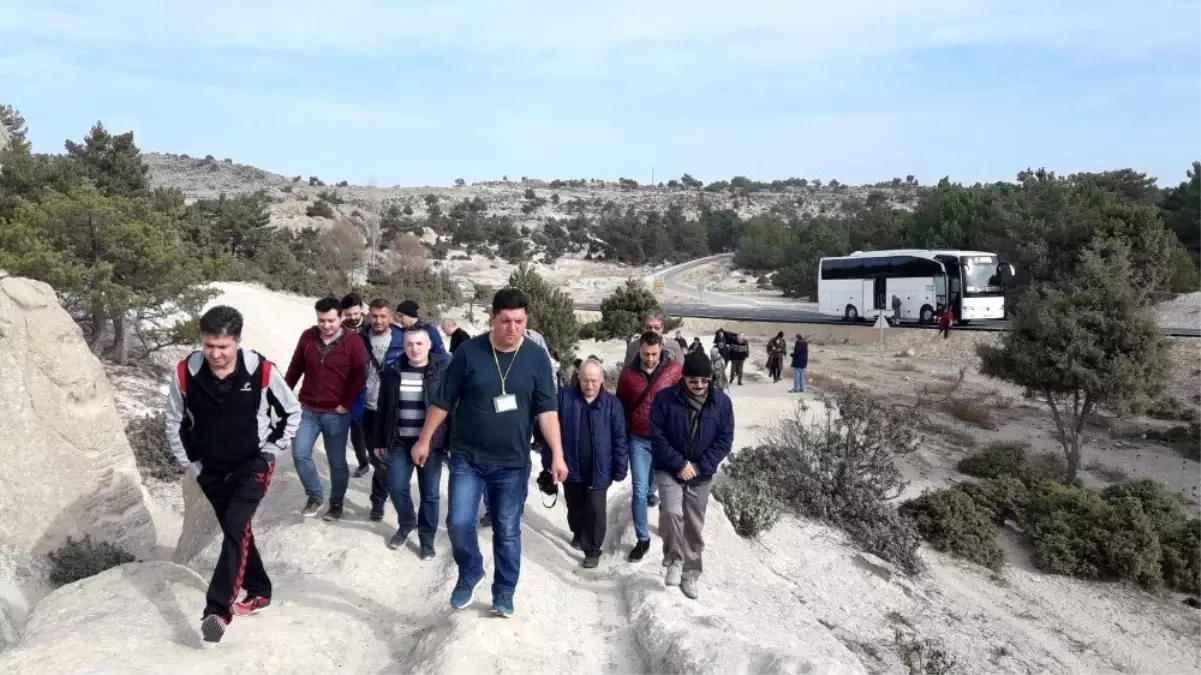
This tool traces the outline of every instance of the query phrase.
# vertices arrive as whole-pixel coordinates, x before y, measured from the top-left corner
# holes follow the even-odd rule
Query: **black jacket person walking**
[[[169,447],[188,475],[195,479],[212,505],[224,535],[220,556],[208,587],[201,628],[205,641],[220,642],[233,614],[250,615],[270,605],[272,587],[251,532],[251,519],[269,487],[277,456],[298,431],[302,406],[273,364],[258,353],[240,346],[243,318],[237,310],[227,306],[215,306],[203,315],[199,324],[204,346],[179,362],[169,387],[165,430]],[[243,589],[247,593],[239,602],[238,595]]]

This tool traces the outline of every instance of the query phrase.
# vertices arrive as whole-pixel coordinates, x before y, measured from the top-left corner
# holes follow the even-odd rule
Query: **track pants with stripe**
[[[270,484],[274,463],[259,455],[232,473],[202,472],[198,479],[199,484],[212,506],[223,533],[221,551],[208,588],[204,616],[215,613],[228,621],[232,618],[231,606],[238,598],[239,590],[245,589],[248,595],[271,598],[272,586],[254,541],[251,525],[253,517]]]

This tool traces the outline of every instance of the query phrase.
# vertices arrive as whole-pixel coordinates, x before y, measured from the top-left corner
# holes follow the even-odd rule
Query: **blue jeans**
[[[632,517],[636,535],[638,541],[650,541],[647,498],[650,493],[654,478],[653,465],[650,439],[636,436],[629,436],[629,447],[630,473],[632,484]]]
[[[792,368],[793,374],[794,390],[802,392],[804,391],[804,368]]]
[[[518,582],[521,559],[521,540],[520,517],[528,491],[529,468],[516,468],[472,463],[461,457],[452,457],[448,463],[450,474],[449,479],[447,528],[455,561],[462,579],[479,579],[483,574],[483,558],[479,548],[477,532],[477,515],[481,499],[486,493],[490,509],[495,570],[492,591],[494,597],[500,593],[513,593]]]
[[[296,469],[307,496],[318,501],[323,501],[323,488],[313,457],[314,449],[318,436],[322,437],[329,465],[331,485],[330,506],[342,506],[349,482],[349,471],[346,453],[351,420],[349,413],[341,414],[333,412],[319,413],[305,408],[302,412],[301,420],[293,441],[291,451]]]
[[[398,521],[398,532],[410,533],[417,526],[421,550],[433,550],[438,521],[441,477],[443,456],[435,452],[430,453],[424,467],[417,467],[412,461],[410,452],[416,439],[397,438],[390,449],[387,466],[389,493],[397,513]],[[411,494],[411,480],[415,469],[417,473],[420,505],[415,515]]]

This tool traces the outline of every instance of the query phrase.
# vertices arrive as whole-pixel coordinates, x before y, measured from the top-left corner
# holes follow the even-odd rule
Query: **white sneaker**
[[[678,586],[681,582],[683,572],[682,563],[678,561],[674,561],[668,568],[665,574],[665,586]]]

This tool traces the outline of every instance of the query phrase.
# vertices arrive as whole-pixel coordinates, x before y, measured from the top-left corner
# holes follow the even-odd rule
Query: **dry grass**
[[[968,398],[952,398],[948,405],[949,412],[955,419],[975,425],[983,429],[996,430],[997,425],[994,419],[991,404],[992,395],[985,395]]]

